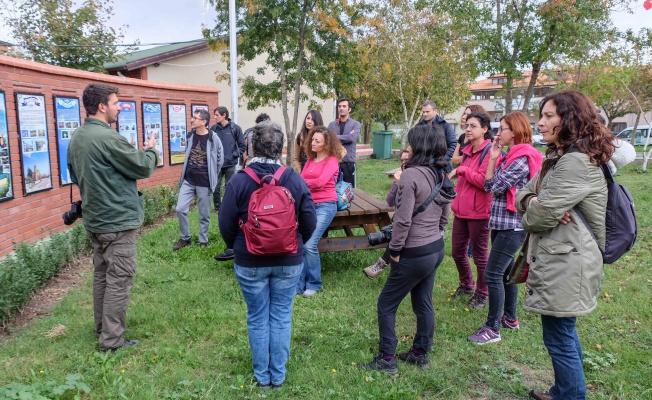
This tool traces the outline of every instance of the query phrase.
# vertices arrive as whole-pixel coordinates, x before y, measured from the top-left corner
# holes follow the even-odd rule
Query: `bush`
[[[0,324],[6,322],[12,314],[27,302],[35,290],[43,286],[50,278],[58,275],[62,267],[69,263],[77,256],[83,253],[89,253],[92,249],[92,244],[81,222],[77,222],[74,227],[63,232],[51,235],[48,239],[33,244],[19,243],[15,245],[13,254],[0,261]],[[177,188],[166,185],[162,185],[157,187],[143,191],[145,206],[145,216],[144,225],[148,225],[167,214],[175,207]]]

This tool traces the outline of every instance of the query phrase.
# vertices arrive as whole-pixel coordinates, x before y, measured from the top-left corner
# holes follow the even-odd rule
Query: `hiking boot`
[[[479,331],[472,335],[468,337],[468,340],[477,344],[480,345],[497,342],[501,340],[500,332],[492,329],[485,325],[478,330]]]
[[[120,346],[113,348],[108,348],[102,349],[101,347],[100,351],[103,353],[110,352],[114,352],[122,348],[125,348],[132,347],[136,346],[139,342],[138,340],[124,340],[123,344]]]
[[[479,295],[480,294],[475,294],[469,303],[469,307],[473,308],[474,309],[484,308],[486,306],[487,302],[487,296]]]
[[[234,253],[233,249],[226,249],[225,251],[215,256],[214,257],[215,260],[220,261],[226,261],[233,260],[234,258]]]
[[[173,247],[173,251],[177,251],[182,248],[187,246],[191,245],[191,240],[189,240],[179,239]]]
[[[475,292],[474,288],[469,288],[461,286],[459,287],[458,287],[454,294],[450,297],[455,298],[456,298],[460,296],[467,295],[473,295]]]
[[[387,262],[380,257],[375,263],[370,266],[363,269],[363,273],[370,279],[374,279],[381,275],[384,271],[387,265]]]
[[[517,319],[513,321],[508,320],[504,315],[501,320],[501,326],[508,329],[515,330],[519,329],[519,323],[518,319]]]
[[[553,397],[548,390],[530,390],[529,395],[532,399],[539,400],[553,400]]]
[[[384,360],[382,354],[378,354],[378,355],[374,357],[372,361],[368,363],[357,365],[358,369],[362,369],[373,370],[381,372],[386,372],[391,375],[397,374],[398,370],[395,356],[391,361]]]
[[[410,351],[407,352],[399,353],[398,358],[402,361],[416,365],[420,368],[425,368],[429,365],[428,354],[417,355]]]

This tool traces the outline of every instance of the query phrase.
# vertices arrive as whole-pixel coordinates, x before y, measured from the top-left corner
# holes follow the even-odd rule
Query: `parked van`
[[[647,142],[648,145],[652,145],[652,134],[650,125],[638,125],[635,138],[635,145],[643,145]],[[631,143],[631,139],[633,127],[628,127],[620,132],[617,136],[620,139],[629,143]]]

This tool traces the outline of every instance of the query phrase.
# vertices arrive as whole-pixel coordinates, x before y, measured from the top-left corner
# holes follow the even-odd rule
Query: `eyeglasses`
[[[506,131],[510,131],[512,130],[508,127],[504,128],[501,126],[499,126],[498,130],[499,132]]]
[[[462,123],[461,128],[462,130],[466,130],[468,126],[469,125],[463,124]]]
[[[475,129],[481,126],[474,124],[469,124],[468,123],[467,128]]]

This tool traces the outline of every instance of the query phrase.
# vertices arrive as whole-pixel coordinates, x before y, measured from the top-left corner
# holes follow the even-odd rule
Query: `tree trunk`
[[[535,86],[539,75],[541,70],[542,62],[538,61],[532,61],[532,74],[526,91],[525,96],[522,107],[522,111],[528,115],[529,103],[533,95]]]
[[[640,121],[641,113],[641,111],[639,110],[636,117],[635,122],[632,129],[632,135],[631,133],[630,143],[633,145],[635,145],[636,136],[637,132],[637,127]]]
[[[304,0],[302,5],[303,13],[301,21],[299,42],[298,45],[298,53],[296,77],[294,83],[295,87],[294,100],[294,105],[292,125],[292,129],[287,131],[287,146],[286,163],[289,167],[293,165],[294,140],[293,139],[297,132],[298,111],[300,106],[300,98],[302,79],[303,59],[305,42],[306,19],[311,7],[306,0]]]
[[[512,94],[513,82],[514,80],[512,76],[508,76],[505,85],[503,85],[505,92],[504,101],[505,99],[505,105],[504,110],[506,115],[512,111],[513,93]]]
[[[370,122],[365,122],[363,128],[363,136],[364,144],[370,144],[371,138],[371,128],[372,123]]]

